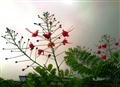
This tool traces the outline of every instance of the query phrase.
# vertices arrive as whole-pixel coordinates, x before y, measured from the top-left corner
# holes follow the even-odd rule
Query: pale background
[[[102,35],[107,33],[116,38],[120,38],[120,28],[119,24],[120,18],[120,1],[118,0],[70,0],[0,0],[0,35],[4,35],[5,29],[7,27],[11,28],[11,29],[15,30],[27,38],[30,37],[29,33],[24,29],[27,27],[34,31],[35,27],[33,23],[37,21],[37,15],[42,13],[43,12],[48,11],[55,14],[58,20],[60,20],[66,29],[73,25],[75,29],[71,32],[70,39],[73,44],[67,47],[75,47],[76,45],[85,46],[89,47],[94,49],[95,45]],[[22,67],[25,67],[26,65],[25,63],[21,63],[17,64],[14,63],[15,59],[6,61],[3,58],[12,56],[17,54],[12,54],[8,51],[2,51],[3,46],[4,47],[8,47],[11,45],[7,45],[6,46],[4,38],[0,38],[0,77],[2,77],[6,79],[18,79],[19,74],[20,75],[24,75],[31,71],[31,68],[27,70],[24,72],[21,71]]]

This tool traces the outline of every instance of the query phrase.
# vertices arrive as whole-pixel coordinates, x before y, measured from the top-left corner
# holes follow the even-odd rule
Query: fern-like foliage
[[[68,51],[65,52],[66,56],[64,57],[65,59],[66,64],[72,68],[72,70],[77,71],[82,77],[82,79],[87,79],[86,83],[85,84],[89,83],[89,80],[91,85],[93,83],[91,82],[97,83],[99,81],[106,81],[108,82],[104,83],[109,85],[108,87],[109,87],[111,83],[112,86],[115,85],[115,87],[119,87],[117,85],[118,82],[119,84],[120,78],[120,51],[118,50],[116,51],[111,54],[111,58],[107,59],[109,60],[104,61],[98,56],[79,47],[75,47],[77,48],[69,48]],[[107,86],[102,86],[99,87],[107,87]]]
[[[65,52],[66,54],[66,56],[64,57],[67,64],[75,71],[76,71],[82,75],[92,75],[93,74],[93,70],[92,69],[96,67],[98,64],[98,63],[102,62],[100,58],[97,56],[92,54],[92,53],[85,51],[87,50],[82,50],[79,46],[79,49],[78,47],[76,48],[69,48],[67,52]]]
[[[74,81],[73,78],[68,78],[70,77],[70,73],[68,69],[64,70],[66,71],[60,70],[61,74],[61,76],[60,78],[57,74],[57,72],[56,68],[54,68],[52,64],[47,65],[49,66],[45,66],[48,71],[47,72],[44,68],[38,67],[34,68],[35,72],[33,73],[29,73],[27,77],[27,79],[23,87],[74,87],[75,84],[76,86],[76,82],[77,84],[79,80]]]

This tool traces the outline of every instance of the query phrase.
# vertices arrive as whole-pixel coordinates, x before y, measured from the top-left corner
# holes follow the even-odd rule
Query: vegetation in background
[[[1,78],[0,79],[0,87],[23,87],[24,82],[11,80],[5,80]]]
[[[120,42],[112,38],[108,35],[104,35],[101,40],[97,47],[99,49],[96,52],[96,54],[90,51],[85,50],[80,47],[73,48],[69,48],[68,52],[67,50],[66,53],[65,60],[67,65],[71,67],[73,71],[77,72],[81,77],[79,78],[81,78],[83,82],[82,85],[84,85],[88,87],[119,87],[120,85]]]

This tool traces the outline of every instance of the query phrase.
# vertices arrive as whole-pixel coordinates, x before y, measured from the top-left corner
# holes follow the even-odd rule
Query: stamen
[[[25,44],[25,42],[23,42],[22,47],[23,48]]]
[[[62,52],[61,52],[55,56],[58,56],[66,52],[64,51]]]
[[[32,60],[22,60],[20,61],[15,61],[15,63],[23,62],[30,61]]]
[[[23,71],[25,71],[24,67],[22,70]]]
[[[25,28],[28,32],[32,33],[34,32],[32,32],[27,28]]]
[[[5,58],[5,60],[12,59],[24,56],[24,54],[16,56],[13,57]]]
[[[27,65],[27,67],[22,69],[22,71],[24,71],[33,65],[35,63],[31,63],[33,64]]]
[[[26,46],[26,49],[28,47],[28,42],[29,44],[30,39],[28,39]],[[26,53],[27,49],[25,51]],[[29,49],[30,48],[28,48],[28,49]]]
[[[56,48],[55,46],[55,50],[56,50],[63,44],[60,43]]]
[[[48,57],[45,63],[45,65],[46,65],[49,59]]]
[[[18,50],[18,48],[1,48],[4,50]],[[23,49],[29,49],[27,48],[20,48]]]
[[[34,51],[31,50],[30,55],[30,59],[32,55],[32,53]]]
[[[23,39],[23,36],[21,36],[21,38],[18,42],[20,48],[21,48],[21,44]]]
[[[65,60],[64,60],[60,63],[59,67],[62,65]]]

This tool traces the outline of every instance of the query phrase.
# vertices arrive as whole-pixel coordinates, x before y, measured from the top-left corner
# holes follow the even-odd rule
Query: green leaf
[[[52,63],[51,65],[50,63],[48,66],[48,71],[51,71],[53,67]]]
[[[69,70],[67,68],[65,71],[65,76],[68,76],[69,74]]]
[[[52,75],[56,75],[56,69],[55,68],[50,71]]]
[[[60,76],[63,77],[64,77],[64,71],[62,70],[60,70]]]

